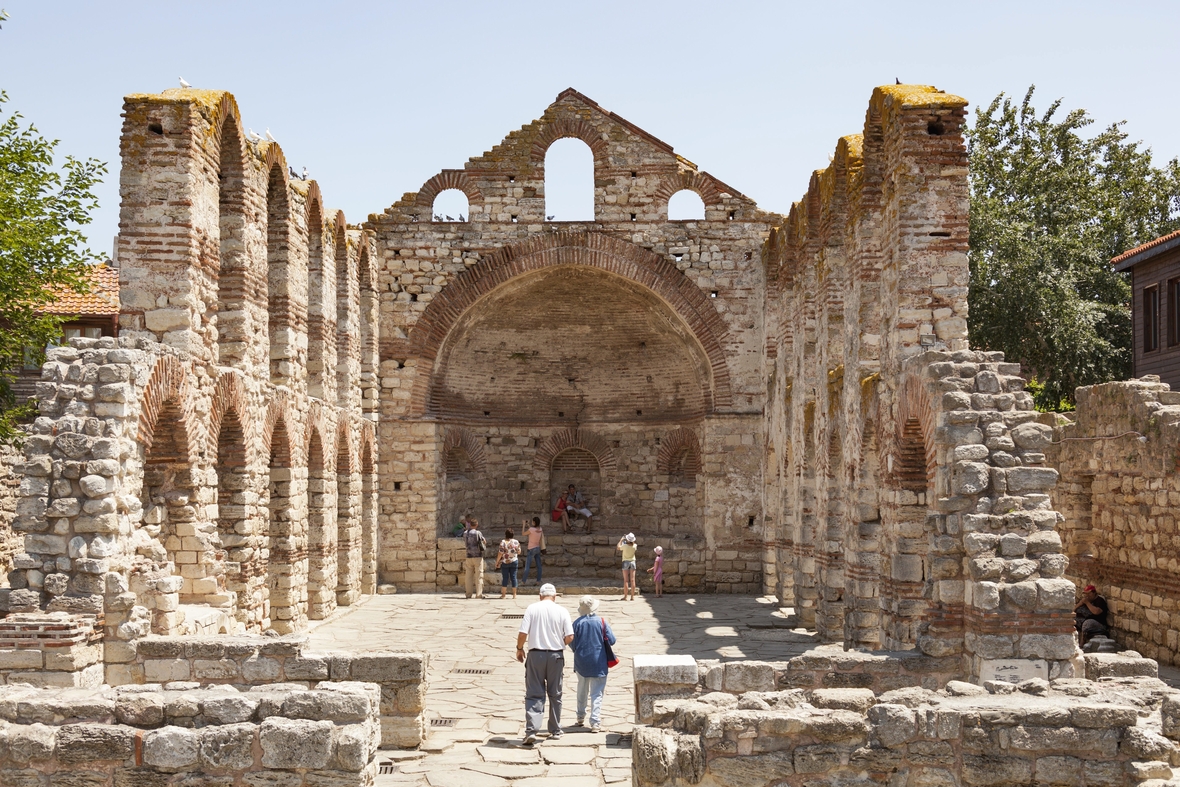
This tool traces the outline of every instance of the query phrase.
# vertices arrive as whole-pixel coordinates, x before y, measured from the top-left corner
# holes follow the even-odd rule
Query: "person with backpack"
[[[478,528],[479,524],[477,519],[473,517],[468,519],[467,524],[468,528],[463,535],[465,546],[465,586],[466,598],[471,599],[474,590],[476,598],[484,598],[483,590],[484,574],[484,552],[486,548],[486,539]]]
[[[589,731],[596,733],[601,731],[601,709],[610,665],[607,645],[613,646],[617,640],[608,623],[596,614],[600,602],[592,596],[586,595],[580,598],[579,607],[580,616],[573,624],[574,637],[571,647],[574,653],[574,669],[577,676],[577,712],[574,727],[579,728],[586,726],[587,714],[589,710]]]

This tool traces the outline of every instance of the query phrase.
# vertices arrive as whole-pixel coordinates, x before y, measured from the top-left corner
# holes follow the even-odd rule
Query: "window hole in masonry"
[[[492,440],[490,436],[485,437],[485,444],[487,445],[491,445]]]
[[[163,128],[161,123],[157,122],[151,122],[148,126],[148,130],[152,133],[158,135],[163,135],[164,133]]]
[[[755,516],[749,516],[748,519],[748,527],[752,528],[755,526],[756,518]]]
[[[939,119],[928,123],[927,129],[928,135],[941,135],[945,133],[945,127]]]
[[[632,171],[630,174],[631,179],[637,179],[637,171]]]
[[[630,216],[630,220],[633,222],[637,221],[637,214],[631,212]]]
[[[684,254],[682,253],[673,253],[673,258],[678,262],[683,260]]]
[[[642,414],[642,410],[641,409],[637,409],[636,411],[636,415],[639,416],[643,415]]]
[[[508,178],[508,182],[511,183],[515,183],[515,176],[511,175]]]
[[[526,482],[521,480],[519,488],[522,492],[526,490]]]
[[[639,348],[641,349],[645,349],[646,347],[646,342],[644,341],[640,341],[639,344]]]
[[[398,481],[394,483],[394,491],[402,491],[402,482]]]
[[[565,415],[563,411],[559,411],[558,413],[558,417],[560,418],[564,418],[564,414]]]
[[[490,417],[491,413],[490,411],[483,411],[484,416],[486,417]]]
[[[748,251],[746,253],[745,251],[744,259],[748,261],[748,260],[752,260],[752,252]]]
[[[930,232],[928,236],[935,237],[940,237],[947,238],[951,237],[951,233],[943,231]]]
[[[516,215],[512,215],[511,218],[511,223],[518,223],[518,218]]]
[[[414,293],[410,293],[410,301],[415,303],[418,299],[418,295]]]
[[[710,292],[710,298],[717,298],[719,293],[715,290]]]
[[[734,220],[736,216],[736,212],[732,211],[731,210],[728,214],[728,220],[732,221],[733,220]]]

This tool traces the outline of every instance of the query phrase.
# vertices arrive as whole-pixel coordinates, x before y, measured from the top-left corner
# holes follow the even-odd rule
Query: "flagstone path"
[[[428,787],[536,787],[559,784],[563,787],[597,787],[631,782],[630,734],[634,721],[631,657],[636,654],[688,654],[700,659],[786,659],[817,644],[811,631],[793,630],[773,599],[718,595],[647,597],[628,602],[604,596],[599,613],[608,620],[618,639],[619,666],[611,671],[603,706],[603,733],[572,728],[576,713],[576,679],[567,656],[562,720],[566,733],[560,740],[541,739],[537,746],[523,746],[523,667],[513,659],[519,616],[537,597],[466,599],[460,594],[374,596],[354,610],[318,626],[310,634],[315,650],[422,650],[430,654],[426,715],[431,725],[426,743],[416,752],[380,750],[377,787],[409,785]],[[578,598],[562,596],[558,600],[576,619]]]

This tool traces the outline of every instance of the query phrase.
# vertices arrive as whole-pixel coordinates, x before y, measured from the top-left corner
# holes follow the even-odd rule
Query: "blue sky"
[[[6,0],[10,19],[0,31],[0,87],[10,94],[6,111],[18,110],[66,152],[108,161],[112,171],[100,192],[102,205],[89,232],[93,249],[106,253],[117,230],[119,113],[123,94],[172,88],[181,74],[196,87],[229,89],[237,96],[246,124],[260,132],[269,127],[296,168],[307,166],[331,205],[342,208],[352,224],[378,212],[443,168],[459,167],[541,113],[562,89],[571,86],[666,141],[684,156],[773,211],[785,212],[805,191],[811,170],[825,165],[839,135],[860,131],[872,86],[895,81],[929,83],[984,105],[1001,91],[1019,96],[1036,83],[1039,109],[1062,97],[1066,108],[1085,107],[1101,125],[1126,119],[1126,131],[1152,148],[1160,161],[1180,155],[1179,46],[1180,2],[801,3],[709,2],[372,2],[94,2]]]

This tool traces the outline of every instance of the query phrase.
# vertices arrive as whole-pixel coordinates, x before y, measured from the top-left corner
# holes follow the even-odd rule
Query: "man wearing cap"
[[[1083,646],[1095,635],[1105,635],[1109,633],[1108,614],[1109,608],[1106,600],[1098,594],[1095,586],[1091,584],[1084,588],[1082,599],[1075,608],[1075,627],[1079,634]]]
[[[525,664],[526,697],[525,702],[526,725],[524,744],[535,744],[545,710],[545,699],[549,699],[548,729],[551,739],[559,739],[563,734],[560,724],[564,662],[564,648],[575,638],[570,613],[556,603],[556,589],[552,583],[544,583],[539,589],[540,600],[527,607],[517,638],[516,659]]]

